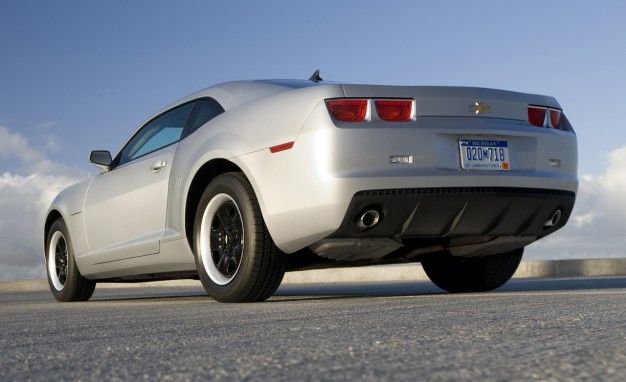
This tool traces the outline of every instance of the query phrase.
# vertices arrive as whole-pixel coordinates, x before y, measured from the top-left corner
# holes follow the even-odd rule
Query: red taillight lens
[[[365,120],[367,109],[367,99],[333,99],[331,100],[326,100],[327,109],[332,116],[339,121],[348,122],[361,122]]]
[[[528,119],[529,123],[535,126],[539,127],[543,127],[546,115],[547,108],[543,107],[535,106],[528,106]]]
[[[560,129],[561,119],[561,111],[557,109],[549,109],[549,113],[550,127],[558,129]]]
[[[392,122],[404,122],[409,121],[411,117],[412,107],[412,100],[375,100],[375,104],[377,113],[380,118],[385,121]]]

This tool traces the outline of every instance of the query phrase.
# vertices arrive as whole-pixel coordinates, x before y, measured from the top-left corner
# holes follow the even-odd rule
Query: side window
[[[188,118],[195,104],[191,102],[163,114],[150,122],[140,129],[137,133],[126,145],[121,151],[118,165],[126,163],[142,156],[179,141]]]
[[[215,100],[211,98],[203,98],[196,101],[197,106],[193,117],[193,121],[185,132],[185,136],[190,135],[207,122],[215,117],[220,114],[224,112],[223,107]]]

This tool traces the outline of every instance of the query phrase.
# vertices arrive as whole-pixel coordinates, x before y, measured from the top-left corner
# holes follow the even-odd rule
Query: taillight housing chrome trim
[[[549,127],[556,129],[561,129],[562,110],[553,108],[548,108],[548,118]]]

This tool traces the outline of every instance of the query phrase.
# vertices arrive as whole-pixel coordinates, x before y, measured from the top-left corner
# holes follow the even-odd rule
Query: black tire
[[[286,268],[286,257],[275,245],[264,223],[257,199],[250,184],[242,173],[233,172],[220,175],[211,181],[201,196],[194,223],[194,251],[199,277],[209,296],[220,302],[257,302],[266,300],[274,293],[281,283]],[[230,221],[231,230],[227,232],[222,226],[219,210],[211,211],[215,209],[226,208],[226,221]],[[235,227],[241,227],[244,231],[237,233]],[[236,237],[228,244],[229,237]],[[204,218],[204,239],[202,232]],[[225,255],[227,260],[220,262]],[[238,221],[235,213],[239,213]],[[222,263],[222,272],[219,268]]]
[[[46,265],[49,287],[55,299],[61,302],[86,301],[91,297],[95,289],[96,283],[82,276],[75,262],[73,249],[68,230],[62,218],[58,218],[51,226],[46,239],[45,256]],[[50,246],[54,239],[56,244],[54,250]],[[60,261],[57,262],[57,253]],[[50,254],[55,255],[52,259]]]
[[[421,261],[424,270],[432,282],[440,288],[453,293],[474,292],[481,292],[493,290],[505,284],[514,274],[518,267],[523,255],[523,248],[509,252],[481,257],[457,257],[447,254],[436,255]]]

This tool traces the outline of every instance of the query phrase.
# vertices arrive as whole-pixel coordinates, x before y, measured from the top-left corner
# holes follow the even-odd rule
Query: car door
[[[86,236],[88,240],[89,254],[92,264],[97,264],[159,253],[159,239],[164,230],[165,224],[170,170],[179,141],[194,106],[192,102],[177,107],[158,116],[142,127],[128,142],[114,160],[110,171],[97,175],[93,180],[87,193],[84,207]]]

